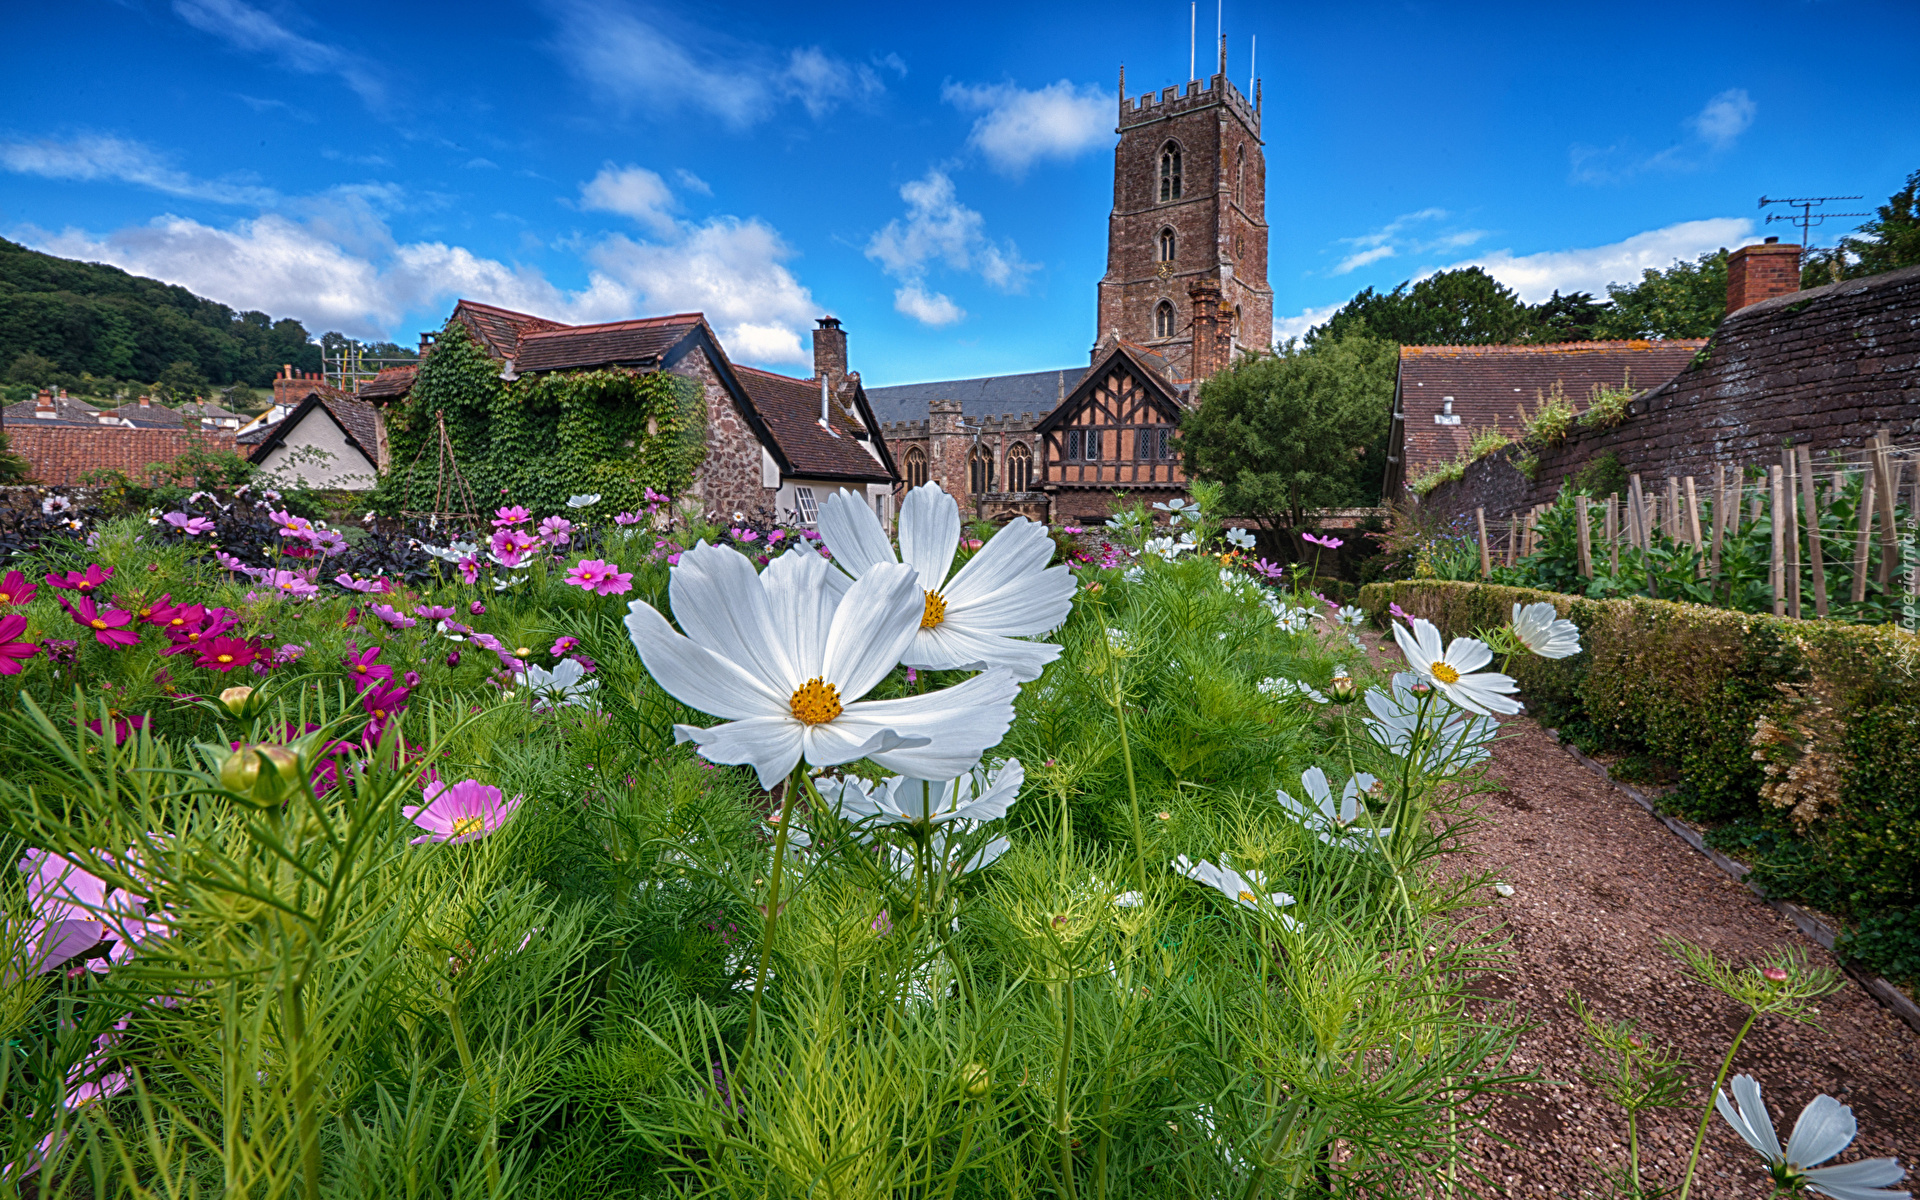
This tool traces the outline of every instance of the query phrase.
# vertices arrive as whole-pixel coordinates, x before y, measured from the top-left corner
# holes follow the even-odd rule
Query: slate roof
[[[1045,371],[865,388],[865,393],[878,419],[883,422],[927,420],[929,400],[958,400],[967,418],[995,417],[1011,413],[1033,413],[1037,418],[1053,411],[1065,395],[1072,393],[1088,372],[1086,366]]]
[[[820,385],[818,380],[798,379],[738,365],[732,369],[793,469],[792,474],[805,478],[845,479],[852,481],[887,482],[894,478],[893,473],[864,448],[858,434],[865,433],[861,421],[835,400],[829,406],[831,433],[820,424]]]
[[[100,417],[111,417],[131,422],[135,428],[186,428],[186,422],[182,412],[164,405],[151,403],[143,407],[136,401],[116,408],[100,410]]]
[[[1401,346],[1394,412],[1403,415],[1404,437],[1400,438],[1398,473],[1407,480],[1466,451],[1477,430],[1499,425],[1511,436],[1519,433],[1518,407],[1523,404],[1531,411],[1557,383],[1577,408],[1584,408],[1593,389],[1629,387],[1639,392],[1664,385],[1687,367],[1706,339],[1579,342],[1533,345]],[[1437,422],[1450,398],[1456,422]]]
[[[185,417],[190,417],[212,422],[229,421],[244,423],[249,419],[246,415],[230,411],[211,401],[191,401],[177,407],[174,411]]]
[[[462,320],[483,341],[492,357],[507,358],[516,356],[520,339],[529,332],[566,328],[561,323],[483,303],[462,299],[456,305],[453,317]]]
[[[704,322],[701,313],[685,313],[661,317],[579,326],[563,326],[522,335],[514,362],[515,373],[591,368],[618,365],[653,366]]]
[[[384,367],[373,379],[360,382],[355,394],[358,398],[368,400],[393,400],[406,396],[418,376],[418,366]]]
[[[37,418],[37,399],[30,399],[6,406],[1,412],[6,427],[17,427],[31,425],[56,427],[70,425],[98,426],[97,409],[67,396],[55,395],[54,402],[56,416],[52,418]]]

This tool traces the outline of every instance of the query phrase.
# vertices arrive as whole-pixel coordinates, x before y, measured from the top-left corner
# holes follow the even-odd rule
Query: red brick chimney
[[[138,399],[138,406],[143,409],[151,408],[149,396],[143,394]]]
[[[1769,238],[1762,244],[1742,247],[1732,252],[1728,259],[1728,286],[1726,311],[1728,315],[1753,304],[1800,290],[1800,245],[1780,244],[1778,238]]]
[[[46,388],[42,388],[37,395],[35,415],[36,419],[53,419],[57,417],[57,412],[54,402],[52,392]]]
[[[1221,290],[1216,280],[1200,279],[1189,284],[1187,291],[1193,306],[1191,374],[1195,381],[1208,379],[1226,365],[1226,347],[1220,328]]]
[[[813,336],[814,378],[825,377],[836,392],[848,374],[847,335],[837,318],[823,317],[818,320]]]

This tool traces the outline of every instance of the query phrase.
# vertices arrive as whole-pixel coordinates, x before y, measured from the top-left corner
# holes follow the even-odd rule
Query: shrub
[[[1672,771],[1679,785],[1660,799],[1665,809],[1698,822],[1740,822],[1759,882],[1772,894],[1805,900],[1860,922],[1859,954],[1885,964],[1920,962],[1920,925],[1891,917],[1920,905],[1920,702],[1920,680],[1911,669],[1920,640],[1894,627],[1794,620],[1642,598],[1595,600],[1499,585],[1419,580],[1369,585],[1360,604],[1378,620],[1391,602],[1455,635],[1506,622],[1513,604],[1548,600],[1579,627],[1584,652],[1566,660],[1519,659],[1511,667],[1538,718],[1558,726],[1585,750],[1623,754],[1651,775]]]

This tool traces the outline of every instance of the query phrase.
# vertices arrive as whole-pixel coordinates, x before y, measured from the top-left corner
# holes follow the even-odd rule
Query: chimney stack
[[[53,419],[57,417],[57,412],[54,402],[52,392],[47,388],[42,388],[37,395],[35,414],[36,419]]]
[[[1727,260],[1728,284],[1726,311],[1728,315],[1753,304],[1800,290],[1800,258],[1802,247],[1790,244],[1780,244],[1778,238],[1769,238],[1762,244],[1745,246],[1733,251]]]
[[[150,397],[144,394],[138,397],[138,406],[142,409],[147,409],[151,407],[150,402]]]
[[[1209,378],[1226,365],[1224,347],[1220,332],[1221,291],[1217,281],[1202,279],[1189,283],[1187,291],[1193,306],[1192,333],[1191,376],[1197,382]]]
[[[828,381],[834,390],[838,390],[848,375],[847,335],[837,318],[823,317],[818,320],[813,336],[813,347],[815,375]]]

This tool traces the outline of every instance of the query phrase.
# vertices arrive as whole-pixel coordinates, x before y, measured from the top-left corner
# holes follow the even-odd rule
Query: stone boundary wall
[[[1597,458],[1611,451],[1625,472],[1654,480],[1677,474],[1711,478],[1715,465],[1774,463],[1785,443],[1807,444],[1814,453],[1860,450],[1881,429],[1897,443],[1920,438],[1920,266],[1773,298],[1733,313],[1716,330],[1704,362],[1631,402],[1625,423],[1609,430],[1578,429],[1562,445],[1543,452],[1531,481],[1514,469],[1512,449],[1471,464],[1461,480],[1435,488],[1422,503],[1450,515],[1485,507],[1489,517],[1503,517],[1553,499],[1562,485]]]

